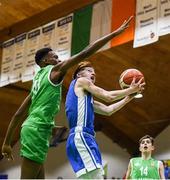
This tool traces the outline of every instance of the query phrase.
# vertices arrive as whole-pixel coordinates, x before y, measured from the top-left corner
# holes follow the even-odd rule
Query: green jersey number
[[[148,174],[148,167],[147,166],[145,167],[141,166],[143,167],[140,168],[141,176],[147,176]]]
[[[34,81],[32,91],[34,95],[36,95],[40,87],[40,79],[38,79]]]

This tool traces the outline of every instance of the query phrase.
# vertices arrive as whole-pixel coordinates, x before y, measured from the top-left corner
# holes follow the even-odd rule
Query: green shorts
[[[51,128],[47,129],[48,128],[41,128],[39,127],[27,126],[26,125],[22,127],[20,136],[21,146],[20,155],[34,161],[39,163],[43,163],[45,161],[47,154],[49,146],[49,140],[51,136],[52,131]]]

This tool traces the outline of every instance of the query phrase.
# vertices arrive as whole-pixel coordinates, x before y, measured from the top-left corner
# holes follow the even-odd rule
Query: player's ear
[[[46,59],[45,57],[44,62],[47,63],[48,61],[47,57]]]
[[[81,73],[79,71],[76,76],[78,78],[82,77],[81,76]]]

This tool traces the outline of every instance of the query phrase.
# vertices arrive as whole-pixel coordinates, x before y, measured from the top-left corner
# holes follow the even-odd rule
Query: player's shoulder
[[[129,160],[140,160],[142,158],[140,157],[134,157]]]
[[[156,161],[162,163],[162,161],[160,160],[158,160],[152,157],[151,159],[154,161]]]
[[[137,163],[141,161],[141,157],[134,157],[130,159],[130,163],[132,164]]]

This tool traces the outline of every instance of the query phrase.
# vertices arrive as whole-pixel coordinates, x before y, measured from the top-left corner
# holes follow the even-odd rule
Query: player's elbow
[[[14,114],[14,118],[17,119],[21,118],[24,114],[24,111],[20,110],[19,110]]]
[[[112,114],[113,113],[109,112],[105,115],[107,116],[111,116]]]
[[[113,95],[109,93],[106,95],[106,102],[111,103],[117,100],[118,98],[118,96]]]
[[[23,115],[19,112],[16,112],[13,117],[13,118],[18,119]]]
[[[112,111],[106,108],[105,111],[105,116],[110,116],[114,113]]]

